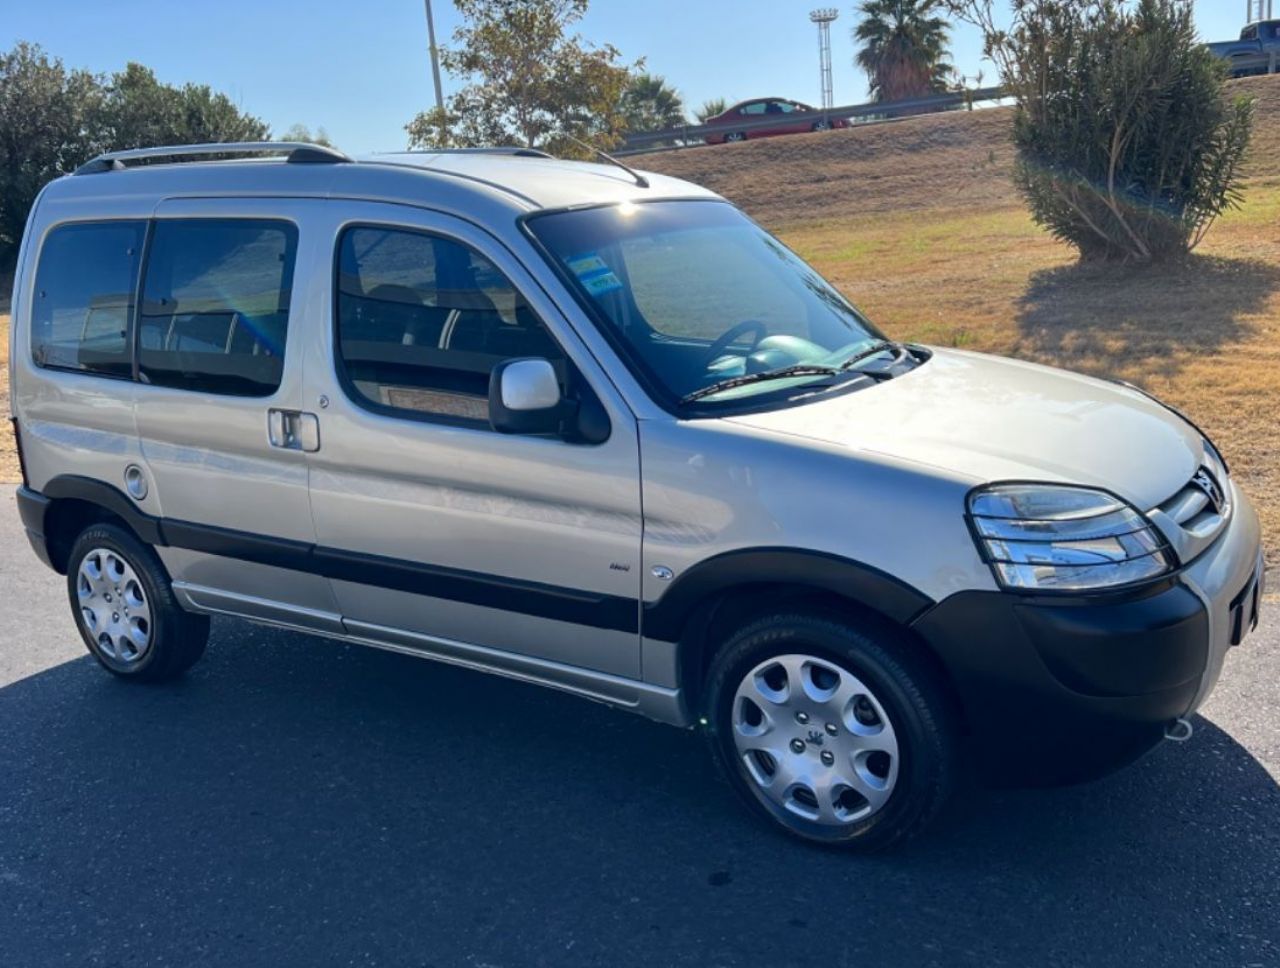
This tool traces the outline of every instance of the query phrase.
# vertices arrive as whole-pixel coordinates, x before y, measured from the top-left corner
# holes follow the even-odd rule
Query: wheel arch
[[[832,614],[865,626],[871,624],[887,635],[922,651],[954,693],[950,674],[928,644],[910,625],[936,603],[927,594],[875,567],[828,553],[784,548],[758,548],[729,552],[704,561],[680,576],[660,599],[644,606],[643,629],[645,637],[676,643],[676,672],[688,711],[695,718],[701,709],[706,673],[716,650],[732,632],[755,618],[785,610]]]
[[[164,544],[157,520],[138,509],[124,493],[106,483],[90,478],[73,475],[63,475],[51,479],[40,492],[50,500],[44,512],[43,532],[50,565],[60,574],[65,574],[68,556],[76,537],[87,527],[96,523],[112,523],[124,527],[145,544],[154,546]]]

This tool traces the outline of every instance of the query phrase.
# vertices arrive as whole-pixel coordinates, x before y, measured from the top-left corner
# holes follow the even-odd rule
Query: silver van
[[[883,847],[923,829],[967,771],[1001,783],[1081,780],[1127,763],[1165,737],[1184,738],[1233,647],[1255,626],[1264,577],[1258,520],[1219,452],[1190,421],[1138,389],[1006,359],[892,341],[781,243],[715,194],[672,178],[512,149],[371,156],[358,161],[314,145],[258,144],[149,149],[103,156],[44,189],[27,225],[12,301],[12,411],[24,469],[18,504],[34,550],[67,581],[70,606],[90,653],[114,675],[151,682],[180,675],[202,655],[212,615],[230,615],[537,682],[703,732],[728,782],[758,816],[802,838],[840,846]]]

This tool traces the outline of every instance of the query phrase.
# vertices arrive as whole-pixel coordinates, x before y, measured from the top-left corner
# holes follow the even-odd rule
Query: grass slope
[[[1010,182],[1009,109],[924,117],[878,126],[647,156],[642,166],[705,184],[739,204],[804,256],[895,337],[1009,355],[1136,382],[1189,413],[1221,445],[1244,487],[1260,506],[1272,565],[1280,564],[1280,76],[1234,81],[1231,90],[1257,98],[1257,116],[1243,207],[1218,221],[1192,259],[1179,265],[1137,269],[1080,265],[1072,252],[1033,224]]]

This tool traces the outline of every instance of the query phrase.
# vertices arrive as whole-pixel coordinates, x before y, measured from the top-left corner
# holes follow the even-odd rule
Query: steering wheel
[[[745,320],[729,329],[714,341],[707,350],[704,365],[708,367],[723,355],[733,343],[746,334],[751,332],[755,332],[755,337],[751,343],[747,355],[753,352],[763,338],[769,333],[765,324],[758,320]]]

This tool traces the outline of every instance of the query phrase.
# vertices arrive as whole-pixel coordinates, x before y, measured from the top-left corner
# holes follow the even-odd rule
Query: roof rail
[[[539,149],[517,146],[496,146],[490,147],[442,149],[445,153],[459,153],[490,154],[549,159],[554,157],[548,153]]]
[[[286,161],[290,163],[341,163],[353,161],[345,153],[325,146],[306,142],[234,142],[230,143],[212,143],[142,148],[103,153],[75,170],[74,175],[81,175],[123,170],[129,166],[125,162],[138,161],[154,161],[216,155],[287,155]]]
[[[519,146],[494,146],[488,147],[431,148],[413,150],[401,152],[386,152],[390,154],[420,154],[425,155],[448,154],[485,154],[550,159],[555,157],[539,149]]]

